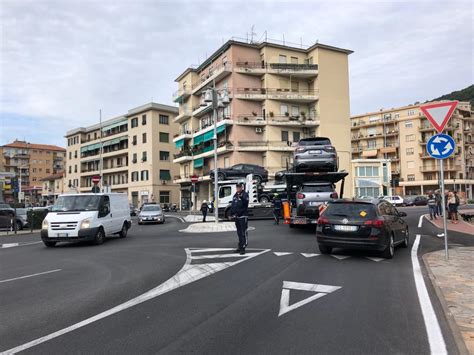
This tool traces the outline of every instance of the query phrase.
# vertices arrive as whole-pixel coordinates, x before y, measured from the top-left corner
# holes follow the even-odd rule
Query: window
[[[407,168],[411,169],[415,168],[415,162],[413,161],[407,161]]]
[[[414,148],[406,148],[406,155],[414,155]]]
[[[184,176],[185,178],[189,177],[189,164],[188,164],[184,166]]]
[[[146,133],[143,133],[142,136],[142,143],[146,143],[147,142],[147,138]]]
[[[228,157],[224,157],[224,168],[228,168],[230,165],[230,158]]]
[[[132,182],[137,181],[139,181],[138,176],[138,172],[132,172],[131,175],[131,180]]]
[[[147,160],[147,152],[145,151],[143,152],[142,153],[142,162],[146,162]]]
[[[394,116],[395,119],[399,118],[399,113],[395,113]]]
[[[367,129],[367,135],[370,136],[375,136],[376,134],[376,127],[371,127]]]
[[[287,56],[285,55],[279,55],[279,63],[287,63]]]
[[[299,116],[300,110],[299,111],[299,106],[292,106],[291,108],[291,112],[292,116]]]
[[[408,128],[413,128],[413,121],[406,121],[405,123],[405,127]]]
[[[72,158],[72,153],[70,150],[69,155],[69,160],[73,159]]]
[[[163,143],[169,143],[169,134],[164,132],[159,132],[159,141]]]
[[[413,174],[408,174],[407,176],[407,180],[410,181],[415,181],[415,175]]]
[[[294,131],[293,134],[293,142],[299,142],[300,138],[300,132]]]
[[[77,173],[77,165],[75,165],[74,168],[74,172]],[[41,168],[40,171],[42,170]]]
[[[290,141],[289,140],[289,132],[287,131],[281,131],[281,141],[286,142]]]
[[[168,161],[170,155],[168,151],[160,151],[160,161]]]
[[[95,132],[94,135],[94,140],[98,139],[97,138],[97,132]]]
[[[160,180],[164,181],[168,181],[171,180],[170,170],[161,170],[161,168],[159,172],[160,174]]]
[[[224,186],[220,188],[219,193],[219,198],[224,198],[230,196],[232,194],[232,190],[230,186]]]
[[[147,121],[147,119],[146,115],[142,115],[142,125],[146,125]]]
[[[132,144],[135,145],[137,144],[137,137],[135,134],[132,139]]]
[[[160,191],[159,194],[159,202],[163,204],[169,204],[170,202],[170,191]]]
[[[34,174],[35,173],[37,172],[37,169],[35,168],[32,169]],[[70,169],[68,170],[71,170],[71,166],[69,167]],[[70,173],[72,172],[70,171],[69,171]]]
[[[298,58],[296,57],[291,57],[291,64],[298,64]]]
[[[415,115],[415,110],[411,109],[412,110],[408,110],[408,116],[412,116]]]
[[[376,148],[376,140],[374,139],[370,140],[368,140],[367,145],[368,148]]]
[[[135,153],[133,153],[132,159],[132,163],[137,163],[137,154]]]
[[[165,115],[161,115],[160,113],[159,118],[159,124],[161,124],[168,125],[169,123],[169,116]]]
[[[74,154],[74,158],[77,158],[78,157],[77,150],[76,150]]]
[[[415,135],[413,134],[409,135],[407,135],[405,136],[406,140],[406,142],[411,142],[415,141]]]
[[[149,177],[149,173],[148,170],[144,170],[142,171],[141,172],[141,181],[147,181]]]
[[[138,118],[136,117],[134,118],[132,118],[131,121],[131,128],[139,127],[138,126]]]
[[[295,81],[292,81],[291,84],[291,90],[294,91],[299,91],[299,82]]]
[[[288,112],[288,105],[280,105],[280,114],[282,115],[286,115]]]
[[[68,171],[70,175],[72,172],[72,166],[69,166]],[[36,168],[33,168],[33,172],[36,172]]]

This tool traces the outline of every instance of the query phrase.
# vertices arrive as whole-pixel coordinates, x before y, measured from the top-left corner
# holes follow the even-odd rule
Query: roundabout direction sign
[[[427,143],[426,148],[428,153],[432,158],[439,159],[445,159],[452,155],[456,147],[454,139],[450,136],[445,134],[438,134],[431,137]]]

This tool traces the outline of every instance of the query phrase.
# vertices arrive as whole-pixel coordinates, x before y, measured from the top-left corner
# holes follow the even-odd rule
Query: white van
[[[92,241],[96,244],[102,244],[107,235],[117,234],[122,238],[126,238],[128,230],[131,226],[131,219],[128,199],[126,194],[118,193],[84,193],[82,194],[64,194],[59,196],[51,211],[47,215],[42,224],[41,236],[44,243],[47,247],[54,247],[57,242],[86,241]]]

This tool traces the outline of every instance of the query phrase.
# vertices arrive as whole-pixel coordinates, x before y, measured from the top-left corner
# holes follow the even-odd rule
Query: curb
[[[429,218],[429,214],[424,214],[424,220],[426,220],[428,222],[435,228],[439,231],[443,231],[443,227],[439,227]],[[473,236],[467,233],[457,231],[447,228],[449,234],[449,232],[459,233],[459,234],[471,237]],[[465,223],[467,223],[463,221],[461,221],[459,222]],[[448,224],[449,226],[449,223]]]
[[[5,237],[14,237],[27,236],[31,236],[39,234],[42,231],[38,230],[34,230],[32,233],[31,231],[24,233],[19,233],[15,234],[14,232],[8,232],[8,234],[2,234],[5,232],[0,232],[0,238]]]
[[[436,278],[431,269],[428,263],[424,257],[432,253],[426,253],[421,257],[429,278],[432,286],[440,303],[445,317],[452,334],[458,350],[461,355],[468,355],[470,354],[464,341],[461,333],[452,313],[451,313],[441,290],[437,285],[435,281]]]

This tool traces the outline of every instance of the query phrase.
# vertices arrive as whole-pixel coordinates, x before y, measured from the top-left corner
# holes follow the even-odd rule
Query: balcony
[[[190,118],[191,116],[192,111],[187,107],[182,107],[181,106],[179,115],[175,117],[174,122],[177,123],[181,123]]]
[[[357,121],[353,121],[351,129],[357,129],[362,127],[366,127],[376,125],[392,124],[396,124],[397,120],[394,118],[379,118],[381,119],[365,121],[361,120]]]
[[[192,132],[189,130],[180,130],[179,134],[174,137],[173,140],[174,143],[181,140],[191,139],[192,137]]]
[[[209,157],[214,155],[214,148],[213,144],[207,147],[199,148],[194,152],[194,159],[197,159]],[[218,145],[217,154],[219,155],[230,152],[234,151],[234,147],[232,143],[233,142],[219,142]]]
[[[283,151],[290,152],[294,151],[295,147],[293,146],[292,142],[280,141],[240,141],[236,150],[239,151],[258,151],[256,152],[263,151]]]
[[[182,152],[175,154],[174,155],[173,163],[182,163],[192,161],[193,159],[192,153],[189,151],[185,151],[187,152]]]
[[[316,77],[318,74],[318,64],[303,64],[281,63],[272,63],[250,62],[237,62],[234,68],[235,72],[247,74],[260,76],[267,73],[272,74],[302,78],[307,78]]]
[[[191,94],[191,90],[187,88],[183,88],[178,90],[173,94],[173,102],[178,103],[183,103]]]
[[[201,91],[215,80],[216,82],[222,79],[228,75],[232,73],[232,66],[231,62],[226,62],[216,68],[209,74],[205,77],[198,80],[197,82],[193,83],[193,87],[192,94],[195,95],[200,95]]]
[[[427,172],[438,172],[439,170],[439,166],[421,166],[420,169],[420,171],[424,173]],[[442,171],[461,171],[462,168],[461,165],[449,165],[445,164],[444,166],[444,170]]]
[[[238,88],[234,90],[234,98],[241,99],[256,101],[263,101],[267,99],[276,100],[281,100],[293,102],[298,103],[309,103],[317,101],[319,98],[319,91],[314,89],[307,90],[299,89],[292,89],[270,88]]]
[[[193,109],[192,116],[196,117],[200,117],[212,111],[212,106],[210,103],[205,106],[197,106],[193,107]]]

